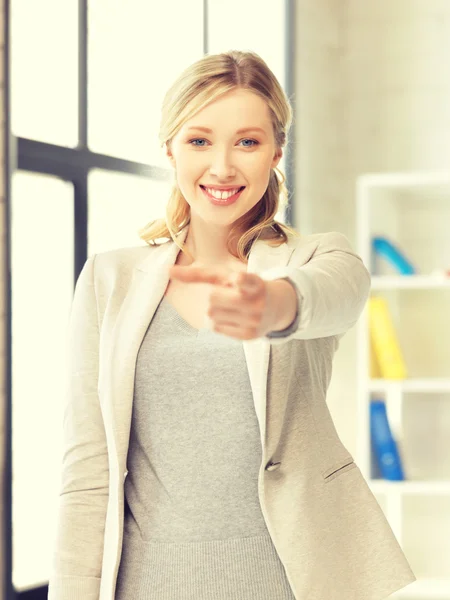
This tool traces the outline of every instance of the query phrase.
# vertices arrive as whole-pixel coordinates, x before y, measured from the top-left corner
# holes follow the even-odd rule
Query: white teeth
[[[215,190],[210,188],[205,188],[208,193],[216,198],[221,199],[226,199],[235,194],[241,188],[237,188],[233,190],[221,192],[219,190]]]

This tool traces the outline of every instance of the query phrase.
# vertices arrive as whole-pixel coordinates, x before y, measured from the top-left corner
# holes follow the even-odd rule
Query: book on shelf
[[[401,251],[399,247],[385,237],[383,236],[372,237],[372,248],[374,252],[373,257],[380,256],[387,260],[401,275],[412,275],[417,273],[415,266],[407,258],[404,252]]]
[[[374,345],[373,337],[370,335],[370,347],[369,351],[370,367],[370,378],[374,379],[378,379],[382,378],[382,375],[380,367]]]
[[[377,371],[381,374],[382,378],[389,379],[404,379],[408,376],[406,366],[386,299],[380,296],[370,296],[368,303],[369,326],[371,345],[373,349],[373,357],[371,363],[370,369]]]
[[[397,443],[392,433],[387,413],[386,405],[384,401],[380,399],[376,399],[370,401],[370,421],[371,447],[376,459],[376,463],[383,479],[394,481],[401,481],[405,479],[402,462]]]

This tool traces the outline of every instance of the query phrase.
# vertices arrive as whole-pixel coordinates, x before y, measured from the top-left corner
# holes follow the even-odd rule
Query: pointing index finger
[[[178,279],[188,282],[199,282],[215,284],[223,284],[224,275],[217,272],[217,270],[210,269],[203,267],[194,267],[188,266],[186,267],[178,265],[173,265],[169,270],[169,275],[171,278]]]

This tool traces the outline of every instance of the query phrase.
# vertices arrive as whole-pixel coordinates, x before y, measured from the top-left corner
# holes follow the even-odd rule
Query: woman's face
[[[191,207],[191,213],[197,213],[204,221],[214,221],[221,224],[232,223],[252,208],[262,197],[268,186],[271,169],[277,165],[282,155],[282,150],[277,151],[268,106],[259,96],[247,90],[240,89],[232,91],[209,105],[185,123],[172,140],[171,152],[166,152],[169,160],[176,171],[177,182],[181,192]],[[208,198],[199,185],[212,187],[217,186],[246,187],[235,203],[224,206],[216,206]],[[260,128],[260,130],[254,129],[238,133],[241,128]],[[203,131],[197,127],[209,128],[211,132]]]

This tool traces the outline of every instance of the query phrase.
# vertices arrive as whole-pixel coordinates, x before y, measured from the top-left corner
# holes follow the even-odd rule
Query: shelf
[[[369,391],[380,392],[386,392],[392,389],[400,390],[404,393],[441,393],[450,392],[450,378],[414,378],[409,379],[398,380],[378,379],[369,379],[368,386]]]
[[[422,172],[399,172],[377,173],[369,173],[361,175],[357,178],[357,188],[363,190],[370,188],[386,188],[390,189],[395,188],[412,188],[428,186],[450,187],[450,171],[431,172],[424,171]]]
[[[426,578],[418,579],[404,588],[396,592],[392,596],[392,598],[410,598],[412,599],[421,598],[425,600],[448,600],[450,597],[450,579],[431,579]]]
[[[431,600],[450,600],[450,575],[448,559],[450,552],[450,464],[447,451],[450,432],[450,313],[448,309],[450,284],[450,238],[447,230],[450,219],[450,170],[438,171],[367,173],[357,177],[356,194],[357,252],[371,274],[370,297],[384,296],[389,306],[391,323],[404,356],[408,374],[405,379],[384,379],[382,375],[371,377],[375,365],[370,327],[370,311],[368,305],[358,323],[357,340],[357,400],[358,404],[357,447],[355,458],[372,493],[376,496],[418,580],[393,593],[392,598]],[[398,444],[407,479],[403,481],[393,481],[375,477],[381,477],[372,443],[370,402],[374,398],[384,399],[389,423],[393,437]],[[382,237],[392,242],[415,268],[415,274],[401,274],[387,254],[375,252],[373,237]]]
[[[371,276],[371,290],[404,289],[440,289],[445,288],[450,289],[450,277],[445,275],[394,275],[390,276]]]
[[[402,481],[394,481],[374,479],[368,479],[368,485],[374,493],[389,494],[431,495],[450,495],[450,480],[410,481],[412,480]]]

